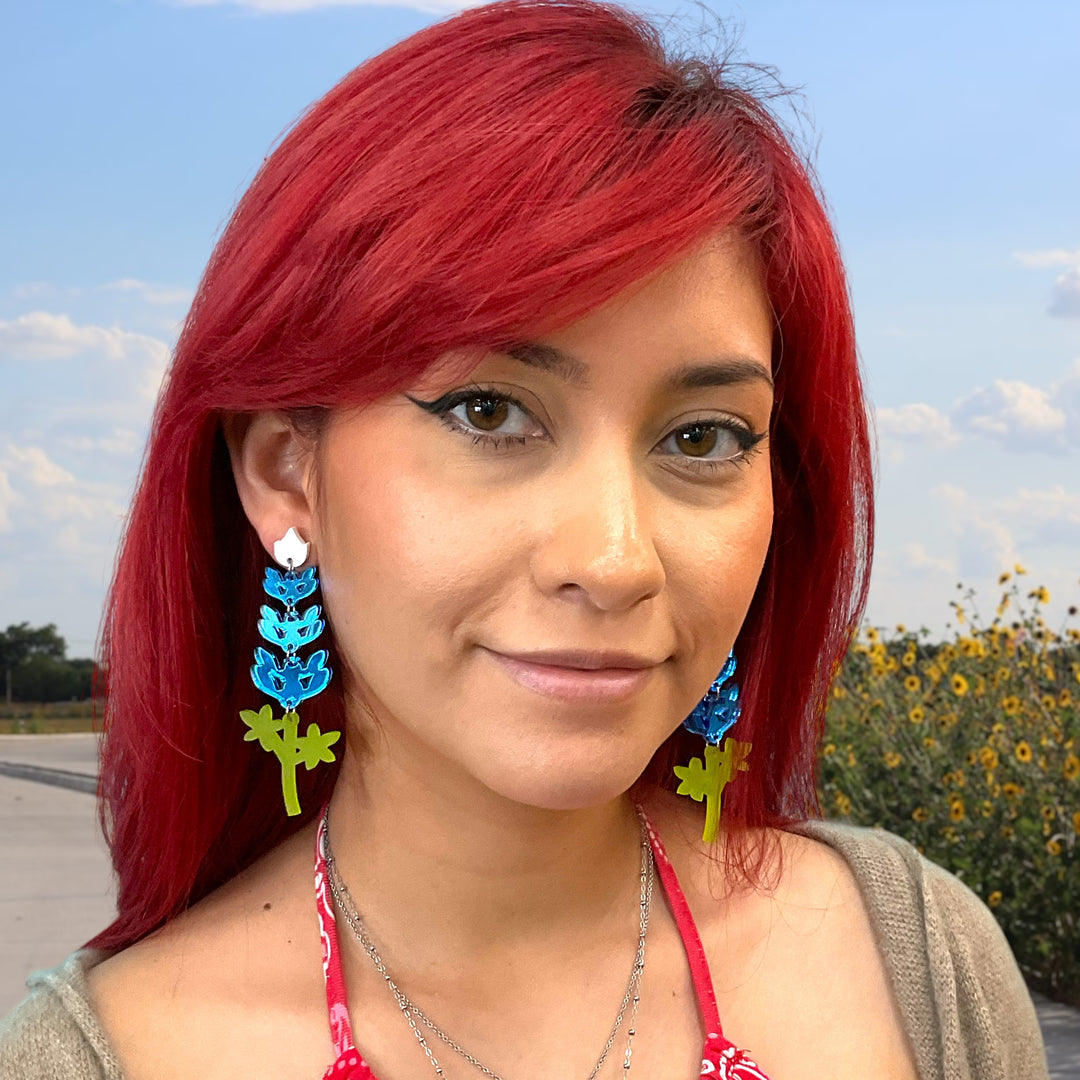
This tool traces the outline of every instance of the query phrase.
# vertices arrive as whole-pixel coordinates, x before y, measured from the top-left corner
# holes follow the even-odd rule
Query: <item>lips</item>
[[[546,650],[512,654],[486,650],[509,676],[522,687],[545,696],[571,700],[618,700],[628,697],[641,690],[648,682],[660,661],[629,652],[606,650]]]

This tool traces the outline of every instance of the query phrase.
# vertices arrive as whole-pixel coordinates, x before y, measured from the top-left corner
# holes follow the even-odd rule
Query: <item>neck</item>
[[[447,961],[544,942],[586,937],[594,943],[609,933],[624,938],[628,920],[636,920],[641,834],[635,809],[628,795],[585,809],[553,810],[516,803],[415,751],[396,753],[380,735],[375,748],[346,752],[330,808],[330,840],[340,872],[372,932],[408,963],[411,942],[427,961],[435,950]]]

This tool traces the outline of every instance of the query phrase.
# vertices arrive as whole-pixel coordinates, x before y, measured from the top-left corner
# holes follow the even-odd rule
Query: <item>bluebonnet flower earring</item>
[[[296,768],[302,763],[311,771],[320,761],[332,762],[336,759],[329,747],[340,738],[340,732],[321,733],[316,723],[309,724],[306,735],[298,735],[299,717],[296,710],[301,702],[321,692],[328,684],[333,671],[325,666],[328,654],[322,649],[301,660],[297,649],[314,641],[324,629],[320,606],[314,605],[299,613],[296,603],[314,593],[319,584],[314,565],[301,573],[295,570],[307,560],[309,547],[291,527],[282,539],[274,543],[274,560],[286,569],[284,573],[267,566],[262,589],[285,607],[284,614],[267,604],[260,607],[259,635],[285,655],[282,662],[263,646],[256,649],[251,675],[255,686],[280,704],[285,713],[277,720],[269,703],[257,712],[242,709],[240,716],[249,729],[245,734],[245,741],[258,740],[263,749],[275,753],[281,764],[283,795],[288,816],[301,813],[296,784]]]
[[[712,843],[718,834],[723,790],[739,771],[748,771],[746,759],[753,744],[740,742],[730,737],[726,738],[723,749],[719,745],[729,729],[735,724],[741,713],[739,686],[733,680],[736,668],[736,656],[731,652],[723,668],[702,699],[683,723],[684,728],[705,738],[704,761],[694,756],[686,766],[674,766],[674,772],[681,781],[676,793],[690,796],[696,801],[706,800],[706,818],[703,836],[705,842]]]

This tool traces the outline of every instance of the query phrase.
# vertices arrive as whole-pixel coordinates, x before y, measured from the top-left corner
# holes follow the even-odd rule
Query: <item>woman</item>
[[[1046,1075],[1035,1013],[1000,930],[974,895],[894,836],[815,822],[814,759],[826,690],[863,607],[871,541],[870,447],[845,283],[833,235],[806,169],[764,106],[713,61],[667,58],[654,28],[622,9],[585,0],[505,0],[435,24],[358,68],[309,111],[264,165],[211,258],[163,391],[106,614],[109,699],[102,762],[103,814],[119,879],[119,918],[58,971],[39,979],[0,1041],[4,1077],[509,1077],[895,1077]]]

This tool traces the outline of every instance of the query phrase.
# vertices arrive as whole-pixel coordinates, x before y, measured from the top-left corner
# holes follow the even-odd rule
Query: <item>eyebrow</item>
[[[769,370],[760,362],[744,356],[734,356],[719,360],[688,364],[677,369],[664,380],[663,389],[670,392],[731,385],[752,381],[762,381],[774,390],[774,381]],[[588,381],[588,368],[582,361],[554,346],[528,342],[517,342],[505,349],[505,354],[527,365],[552,374],[573,385],[585,387]]]

